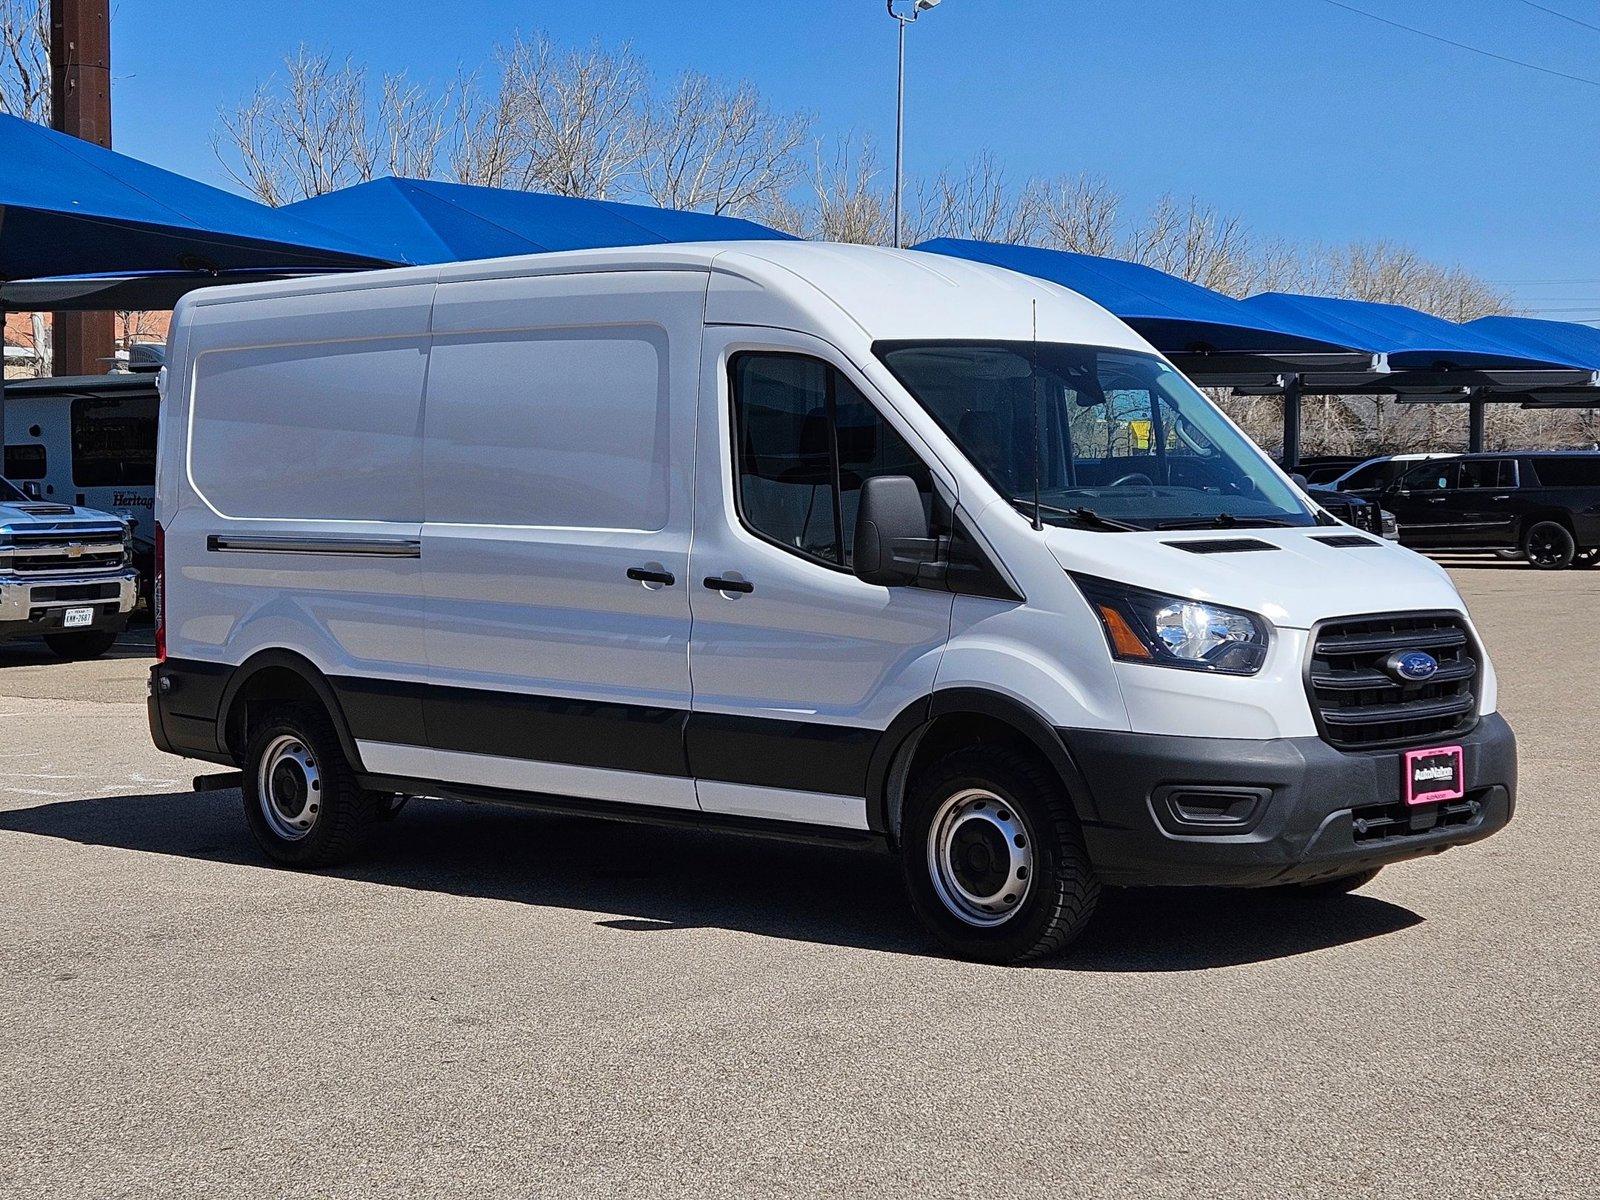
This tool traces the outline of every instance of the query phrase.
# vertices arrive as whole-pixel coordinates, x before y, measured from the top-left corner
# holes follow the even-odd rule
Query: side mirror
[[[916,483],[909,476],[879,476],[866,479],[861,489],[854,533],[853,572],[866,583],[885,586],[907,585],[918,581],[925,565],[937,562],[937,540],[928,537],[928,523]]]
[[[22,490],[27,498],[31,500],[38,501],[43,500],[43,494],[40,483],[36,480],[29,480],[22,483]]]
[[[1290,475],[1291,480],[1300,488],[1304,490],[1309,487],[1309,482],[1306,476],[1297,472]]]

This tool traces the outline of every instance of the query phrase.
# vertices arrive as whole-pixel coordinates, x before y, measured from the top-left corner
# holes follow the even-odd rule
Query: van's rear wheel
[[[1100,886],[1086,854],[1075,812],[1060,783],[1043,763],[1015,750],[996,746],[977,746],[951,753],[921,773],[912,783],[901,838],[902,864],[913,906],[924,923],[946,948],[960,957],[995,963],[1016,963],[1057,954],[1079,935],[1094,911]]]
[[[306,704],[283,704],[252,725],[245,757],[243,795],[246,819],[258,843],[271,858],[288,866],[317,867],[338,864],[356,852],[379,815],[379,797],[358,787],[329,718],[319,709]]]
[[[1572,533],[1564,526],[1554,521],[1540,521],[1532,526],[1525,535],[1524,548],[1528,562],[1537,569],[1551,570],[1564,569],[1571,565],[1575,557],[1577,549]]]
[[[110,650],[117,640],[117,633],[105,630],[93,630],[85,632],[45,634],[44,640],[47,647],[58,657],[68,660],[86,660],[101,657]]]

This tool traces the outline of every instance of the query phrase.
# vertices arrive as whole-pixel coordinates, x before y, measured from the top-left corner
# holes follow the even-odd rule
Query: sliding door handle
[[[702,582],[707,589],[723,592],[746,594],[753,592],[755,584],[744,580],[719,577],[706,577]]]
[[[675,575],[671,572],[644,567],[632,567],[627,569],[626,574],[628,579],[647,584],[654,584],[666,586],[671,586],[675,584]]]

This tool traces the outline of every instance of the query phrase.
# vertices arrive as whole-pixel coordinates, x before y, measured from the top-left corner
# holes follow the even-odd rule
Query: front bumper
[[[1406,807],[1402,792],[1402,750],[1341,752],[1316,737],[1255,740],[1196,738],[1105,731],[1059,730],[1091,792],[1081,812],[1090,858],[1104,882],[1120,885],[1264,886],[1331,879],[1482,839],[1502,828],[1513,815],[1516,786],[1515,736],[1502,717],[1492,713],[1458,741],[1464,749],[1465,796],[1461,802]]]
[[[66,610],[89,607],[94,610],[92,625],[74,627],[75,631],[96,630],[122,630],[135,606],[138,593],[138,573],[130,566],[111,575],[101,571],[90,574],[28,579],[0,575],[0,640],[62,631]]]

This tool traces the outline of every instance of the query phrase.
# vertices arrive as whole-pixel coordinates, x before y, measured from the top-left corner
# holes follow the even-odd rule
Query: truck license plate
[[[63,621],[63,628],[69,628],[84,627],[92,625],[94,614],[94,608],[85,607],[68,609],[64,614]]]

